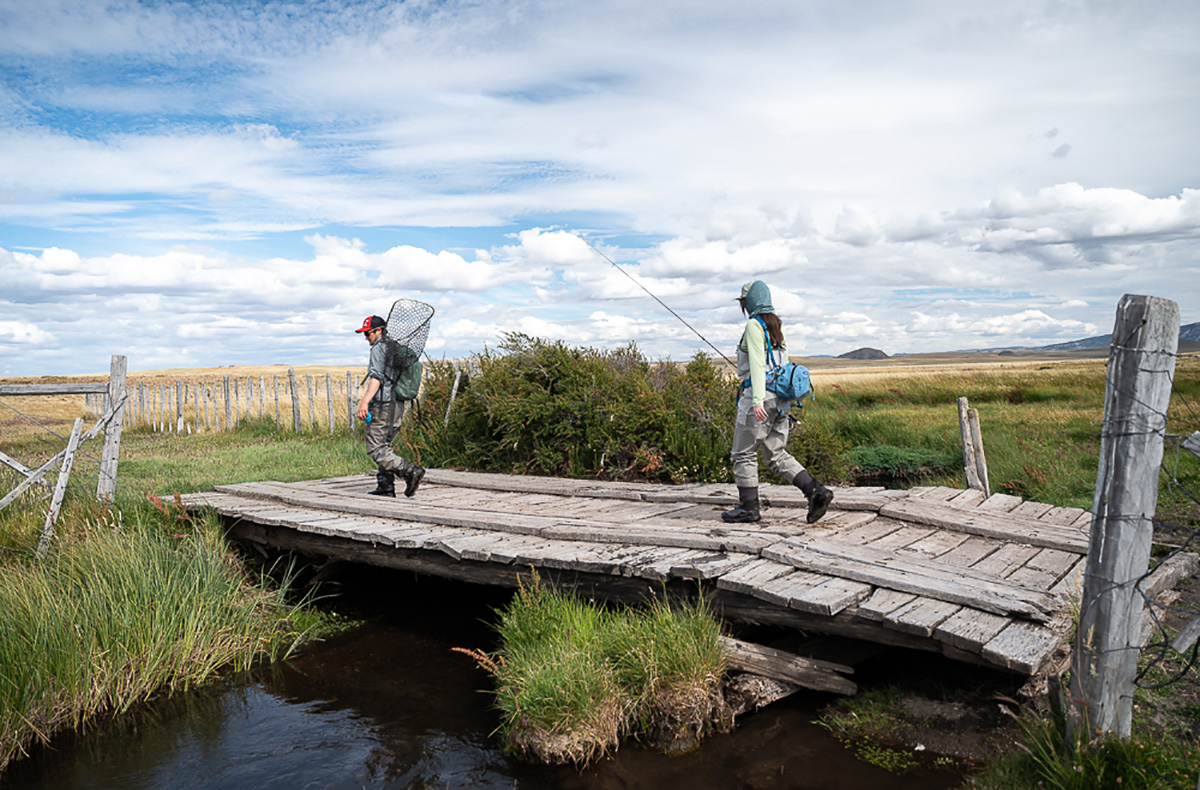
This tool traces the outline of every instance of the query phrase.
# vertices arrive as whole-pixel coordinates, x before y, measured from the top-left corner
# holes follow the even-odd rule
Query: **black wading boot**
[[[748,523],[757,522],[761,519],[758,491],[757,487],[746,487],[738,486],[739,504],[731,510],[722,513],[722,520],[728,523]]]
[[[833,492],[814,479],[807,470],[802,470],[793,479],[793,485],[801,489],[808,499],[808,510],[806,519],[807,523],[814,523],[824,516],[834,497]]]
[[[369,492],[370,495],[395,497],[394,477],[394,473],[382,469],[378,469],[376,474],[377,482],[377,488]]]
[[[408,468],[401,474],[406,483],[404,493],[405,497],[412,497],[416,492],[425,474],[426,470],[422,467],[411,463]]]

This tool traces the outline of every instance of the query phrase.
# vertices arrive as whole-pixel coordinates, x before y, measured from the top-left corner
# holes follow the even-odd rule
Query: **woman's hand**
[[[766,419],[767,415],[765,408],[762,406],[756,406],[753,408],[753,412],[758,421],[763,421]]]

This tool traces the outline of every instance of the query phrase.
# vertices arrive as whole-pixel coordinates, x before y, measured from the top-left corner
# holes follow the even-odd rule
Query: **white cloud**
[[[232,339],[257,332],[279,350],[334,356],[343,341],[328,328],[411,292],[439,304],[437,347],[459,355],[512,330],[605,344],[631,339],[680,358],[703,344],[586,244],[587,239],[719,345],[733,344],[742,320],[730,298],[743,281],[760,277],[772,286],[780,312],[811,351],[841,353],[868,341],[891,352],[1031,340],[1058,341],[1107,322],[1122,292],[1170,294],[1189,319],[1200,296],[1200,227],[1194,34],[1200,8],[1184,3],[1112,4],[920,0],[878,5],[867,15],[832,0],[744,4],[699,0],[684,7],[622,0],[600,3],[339,1],[296,7],[271,3],[235,13],[232,4],[48,1],[3,4],[0,53],[10,65],[0,86],[0,270],[7,321],[36,326],[41,309],[70,307],[73,327],[107,353],[125,342],[156,358],[171,344],[135,338],[139,321],[179,342],[190,332],[187,357],[252,355],[255,347]],[[0,333],[0,370],[10,369],[45,337]]]

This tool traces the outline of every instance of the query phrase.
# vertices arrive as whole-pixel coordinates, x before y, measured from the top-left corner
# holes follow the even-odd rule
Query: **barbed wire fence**
[[[1119,304],[1106,375],[1105,410],[1092,527],[1071,670],[1071,694],[1067,708],[1067,743],[1079,745],[1102,733],[1128,739],[1135,690],[1160,691],[1193,676],[1200,661],[1200,611],[1176,604],[1175,584],[1181,577],[1194,575],[1200,565],[1200,515],[1186,506],[1171,509],[1185,522],[1158,514],[1158,492],[1164,477],[1168,493],[1199,506],[1200,498],[1183,480],[1182,470],[1200,462],[1200,415],[1189,395],[1175,387],[1179,324],[1178,306],[1166,299],[1124,296]],[[1167,786],[1200,789],[1200,777],[1183,785],[1178,776],[1157,775]],[[1151,558],[1153,543],[1168,549],[1164,555]],[[1139,765],[1140,770],[1154,772],[1153,766]]]

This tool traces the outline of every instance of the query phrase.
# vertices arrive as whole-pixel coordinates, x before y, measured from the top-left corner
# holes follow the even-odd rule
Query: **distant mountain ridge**
[[[1109,334],[1056,344],[1041,346],[1039,350],[1053,351],[1062,350],[1072,350],[1089,348],[1105,347],[1111,345],[1111,332]],[[1195,322],[1180,327],[1180,340],[1188,340],[1200,342],[1200,322]]]

